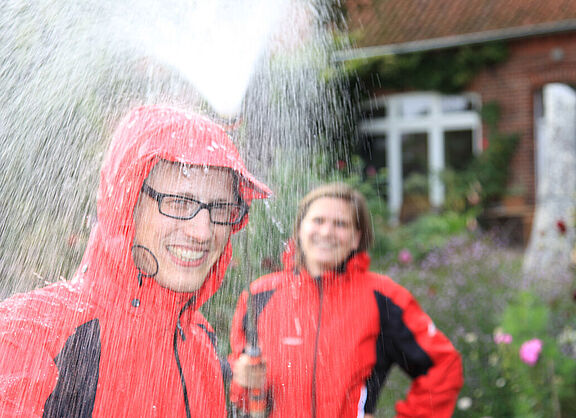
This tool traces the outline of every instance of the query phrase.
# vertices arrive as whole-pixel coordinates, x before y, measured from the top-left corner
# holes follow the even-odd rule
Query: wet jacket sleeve
[[[233,365],[234,362],[242,353],[246,344],[246,339],[244,325],[244,319],[246,314],[247,292],[243,291],[239,297],[233,317],[230,332],[230,337],[231,353],[229,357],[230,364]]]
[[[375,291],[380,316],[381,332],[378,342],[378,359],[376,368],[389,368],[391,364],[398,364],[412,379],[412,384],[405,400],[398,402],[396,408],[398,417],[451,417],[463,380],[461,357],[448,339],[442,334],[408,291],[402,289],[398,296],[391,298]]]
[[[233,316],[230,333],[230,337],[231,353],[228,358],[231,369],[233,370],[235,361],[243,352],[246,342],[244,323],[244,319],[246,314],[247,292],[243,291],[238,301],[235,312]],[[233,377],[230,386],[230,401],[238,410],[243,411],[247,410],[248,391],[234,382]]]
[[[17,416],[36,417],[42,416],[45,403],[56,384],[58,372],[55,362],[39,342],[43,340],[29,332],[19,332],[17,336],[8,326],[8,330],[5,326],[0,333],[0,416]]]

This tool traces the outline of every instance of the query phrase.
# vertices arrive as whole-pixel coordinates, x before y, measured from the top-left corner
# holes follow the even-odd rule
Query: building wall
[[[535,167],[534,93],[546,83],[559,82],[576,85],[576,33],[536,38],[527,38],[509,43],[510,56],[508,60],[479,74],[468,90],[480,93],[484,103],[495,100],[500,104],[502,112],[499,127],[500,132],[515,133],[520,134],[520,142],[512,163],[511,184],[523,184],[526,189],[527,204],[532,205],[535,200]]]

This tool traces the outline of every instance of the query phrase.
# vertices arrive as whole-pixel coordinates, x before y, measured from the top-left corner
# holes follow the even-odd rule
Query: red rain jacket
[[[396,363],[412,378],[412,385],[405,400],[397,403],[398,417],[450,417],[463,381],[460,356],[447,338],[440,332],[408,291],[387,277],[368,271],[370,260],[366,253],[358,253],[349,260],[343,272],[331,272],[315,280],[304,269],[297,273],[290,264],[284,271],[265,276],[250,284],[251,304],[257,325],[257,336],[267,368],[267,394],[271,408],[270,417],[355,417],[374,412],[379,392],[391,367]],[[246,314],[247,292],[239,298],[231,329],[231,363],[241,354],[246,344],[246,333],[251,322]],[[244,410],[246,394],[233,382],[231,400]]]
[[[202,287],[195,293],[177,293],[160,286],[151,278],[144,277],[139,286],[138,272],[132,260],[131,249],[134,232],[132,215],[142,183],[158,159],[231,168],[240,175],[240,193],[246,202],[268,195],[269,191],[248,173],[227,134],[208,120],[167,107],[150,106],[133,110],[119,125],[102,169],[97,202],[98,221],[93,229],[80,267],[71,282],[62,282],[28,293],[13,296],[0,304],[0,416],[21,416],[168,417],[185,416],[184,386],[192,417],[226,417],[222,369],[211,339],[214,331],[197,309],[219,288],[232,254],[230,242],[214,266]],[[176,331],[178,319],[183,332]]]

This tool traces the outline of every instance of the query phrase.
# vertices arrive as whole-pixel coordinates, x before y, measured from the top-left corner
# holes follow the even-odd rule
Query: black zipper
[[[195,296],[192,296],[181,309],[178,315],[173,337],[173,345],[174,355],[181,382],[182,389],[185,406],[186,414],[187,418],[191,418],[191,410],[189,402],[188,395],[187,387],[178,351],[178,336],[180,336],[183,342],[186,340],[186,337],[181,324],[180,320],[183,314],[189,307],[195,303]]]
[[[312,418],[316,418],[316,379],[317,363],[318,349],[320,330],[321,321],[322,313],[322,302],[323,296],[322,281],[320,276],[317,280],[319,298],[318,321],[315,339],[315,343],[313,359],[313,375],[311,395],[312,397]]]

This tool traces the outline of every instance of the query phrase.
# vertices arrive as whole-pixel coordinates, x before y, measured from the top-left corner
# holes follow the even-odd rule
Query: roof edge
[[[548,23],[478,32],[423,40],[361,48],[353,48],[335,52],[333,57],[335,61],[343,61],[381,57],[382,56],[397,55],[415,52],[420,52],[464,46],[496,41],[507,40],[552,34],[564,32],[576,31],[576,19],[570,19]]]

